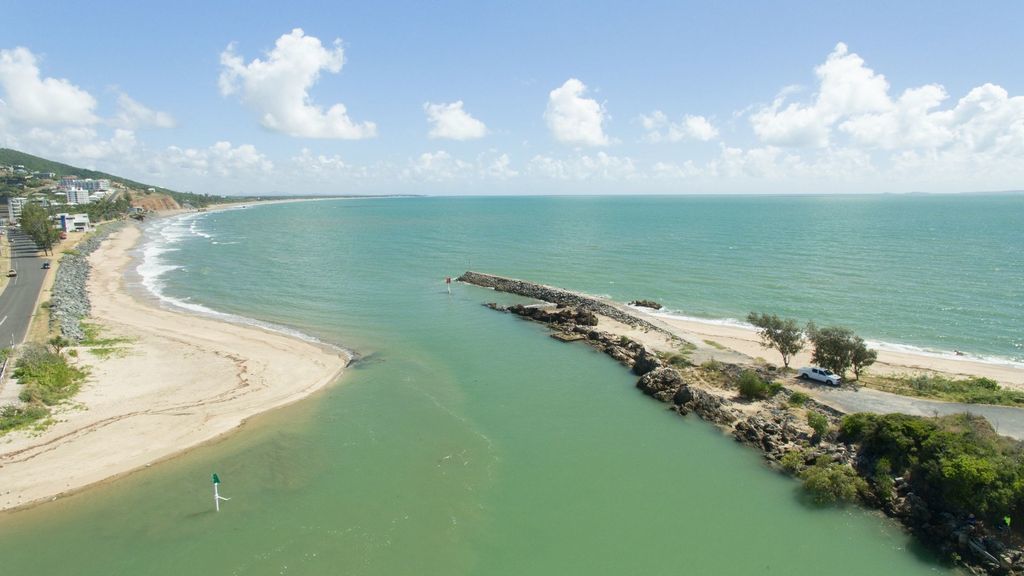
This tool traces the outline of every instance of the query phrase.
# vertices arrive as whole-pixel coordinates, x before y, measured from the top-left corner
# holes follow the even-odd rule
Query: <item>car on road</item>
[[[12,277],[16,277],[17,275],[17,271],[11,268],[7,274],[7,277],[11,278]]]
[[[42,269],[50,269],[51,267],[51,262],[47,261],[44,261],[42,265]]]
[[[804,380],[812,380],[835,386],[840,386],[842,377],[826,369],[818,367],[803,367],[798,370],[797,377]]]

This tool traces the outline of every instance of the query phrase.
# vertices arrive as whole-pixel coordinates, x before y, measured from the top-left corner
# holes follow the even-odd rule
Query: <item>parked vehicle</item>
[[[826,369],[818,367],[803,367],[798,370],[797,377],[804,380],[812,380],[835,386],[840,386],[842,377]]]
[[[51,267],[51,262],[47,261],[44,261],[42,265],[42,269],[50,269]]]
[[[17,276],[17,271],[14,269],[10,269],[8,273],[7,272],[7,277],[11,278]]]

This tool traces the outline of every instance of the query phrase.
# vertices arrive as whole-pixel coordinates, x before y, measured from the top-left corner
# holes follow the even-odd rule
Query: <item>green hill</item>
[[[105,179],[116,182],[140,192],[153,187],[157,192],[169,195],[180,204],[187,203],[197,207],[229,201],[236,201],[240,198],[231,198],[182,192],[142,183],[106,173],[77,167],[49,160],[22,152],[5,148],[0,148],[0,165],[21,165],[31,172],[52,172],[56,174],[58,179],[66,175],[76,175],[82,178]]]

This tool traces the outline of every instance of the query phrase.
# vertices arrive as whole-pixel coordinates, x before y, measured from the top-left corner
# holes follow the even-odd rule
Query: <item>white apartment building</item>
[[[8,197],[8,221],[11,222],[19,221],[22,212],[22,208],[28,199],[24,197]]]
[[[81,189],[90,192],[94,192],[109,191],[111,188],[110,179],[81,179],[76,176],[66,176],[61,178],[59,186],[62,190]]]
[[[71,188],[66,191],[67,203],[76,205],[83,204],[88,204],[90,201],[89,191],[81,188]]]

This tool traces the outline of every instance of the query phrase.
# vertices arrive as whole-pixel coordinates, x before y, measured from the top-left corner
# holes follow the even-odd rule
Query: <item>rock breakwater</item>
[[[861,463],[858,445],[842,442],[837,437],[837,428],[845,414],[804,395],[796,402],[792,391],[782,386],[766,400],[748,400],[738,394],[738,380],[744,371],[754,371],[766,382],[781,376],[774,367],[762,365],[741,365],[716,362],[696,366],[648,349],[642,344],[627,337],[598,329],[601,317],[609,310],[615,315],[612,319],[629,326],[644,326],[644,321],[599,300],[550,287],[467,271],[460,281],[550,302],[558,307],[538,305],[516,305],[505,307],[490,302],[487,307],[548,325],[558,339],[566,342],[582,341],[612,357],[639,376],[636,386],[645,394],[669,405],[670,409],[684,416],[691,412],[719,427],[738,441],[759,450],[772,466],[789,474],[802,475],[802,471],[820,466],[827,471],[845,469],[855,475]],[[955,560],[973,573],[1024,575],[1024,548],[1008,546],[999,538],[947,513],[936,513],[927,501],[911,491],[909,484],[901,478],[892,478],[893,494],[884,501],[873,494],[859,494],[865,504],[878,508],[897,519],[934,549]],[[821,415],[829,423],[824,433],[817,432],[809,425],[810,415]]]
[[[631,326],[667,334],[667,331],[597,298],[549,286],[498,276],[470,271],[457,278],[458,281],[503,292],[515,294],[559,305],[564,307],[569,306],[579,310],[592,312]]]
[[[62,257],[56,274],[52,291],[50,311],[50,327],[59,326],[62,336],[72,342],[79,343],[86,337],[81,325],[81,319],[89,316],[91,309],[86,285],[90,271],[88,255],[98,248],[107,236],[122,227],[123,223],[119,222],[104,225],[90,236],[79,243],[73,251],[66,252]]]

